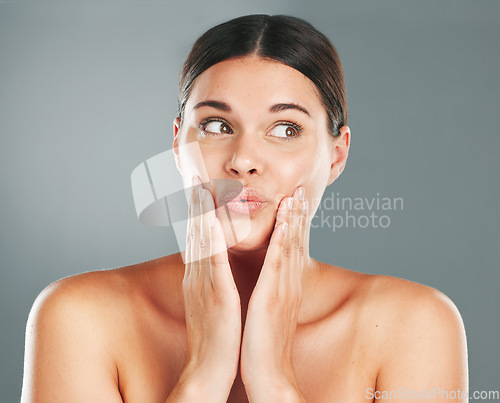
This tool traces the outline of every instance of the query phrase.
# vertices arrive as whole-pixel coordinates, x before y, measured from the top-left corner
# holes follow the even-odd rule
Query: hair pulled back
[[[203,34],[194,44],[182,68],[179,83],[179,117],[182,125],[185,106],[196,78],[211,66],[228,59],[253,55],[283,63],[299,71],[314,83],[328,116],[329,131],[332,136],[340,135],[339,128],[347,123],[347,104],[343,71],[340,59],[335,48],[328,38],[307,22],[295,17],[280,15],[271,16],[258,14],[239,17],[213,27]]]

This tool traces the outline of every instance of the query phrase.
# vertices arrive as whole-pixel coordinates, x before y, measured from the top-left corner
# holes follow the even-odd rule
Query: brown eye
[[[207,133],[218,134],[228,134],[232,133],[231,129],[228,124],[218,121],[212,121],[202,126],[202,130]]]
[[[275,137],[287,139],[293,138],[299,136],[300,132],[300,128],[293,126],[295,125],[289,124],[281,124],[276,126],[269,132],[272,137]]]

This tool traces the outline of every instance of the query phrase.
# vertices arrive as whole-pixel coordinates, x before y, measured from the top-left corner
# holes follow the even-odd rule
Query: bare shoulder
[[[349,301],[366,316],[365,319],[381,330],[390,323],[405,324],[415,326],[432,323],[453,326],[462,325],[462,320],[459,311],[451,299],[443,293],[436,289],[428,286],[400,278],[383,275],[376,275],[363,273],[323,263],[325,275],[321,277],[323,283],[330,289],[336,289],[342,296],[341,301]]]
[[[69,401],[122,401],[119,391],[115,360],[116,346],[116,335],[119,330],[118,318],[127,312],[128,301],[134,298],[134,289],[131,285],[130,277],[131,269],[122,268],[89,272],[64,278],[49,285],[36,298],[29,315],[26,328],[26,341],[22,398],[22,402]]]
[[[363,274],[363,281],[365,284],[365,289],[368,294],[370,305],[379,309],[390,317],[404,316],[411,315],[415,320],[415,316],[425,315],[429,320],[428,313],[438,317],[441,315],[455,317],[460,317],[458,310],[450,298],[440,291],[432,287],[400,278],[383,275],[369,275]]]
[[[367,390],[367,397],[376,402],[391,399],[404,399],[409,397],[397,393],[401,391],[418,391],[427,390],[457,393],[468,389],[468,380],[467,347],[465,329],[460,313],[451,299],[443,293],[434,288],[414,282],[390,276],[365,274],[333,266],[326,266],[328,288],[341,296],[335,306],[339,306],[333,313],[348,309],[347,317],[351,318],[356,327],[351,331],[361,335],[357,342],[358,347],[369,366],[375,388]],[[446,396],[433,396],[438,400]]]
[[[374,348],[373,355],[378,364],[377,386],[378,390],[391,390],[403,387],[412,390],[431,389],[439,387],[451,390],[463,389],[468,386],[467,361],[467,350],[465,330],[461,316],[456,306],[448,296],[434,288],[414,282],[394,277],[379,275],[361,275],[359,282],[360,298],[364,301],[362,310],[363,326],[370,343]]]
[[[116,268],[91,271],[70,276],[61,279],[47,286],[37,297],[30,313],[30,317],[49,314],[54,314],[59,311],[71,310],[73,314],[90,315],[93,321],[108,320],[111,316],[116,315],[124,310],[140,306],[151,293],[153,286],[163,279],[164,283],[163,289],[173,286],[179,276],[177,271],[168,269],[178,259],[174,254],[157,259],[127,266]]]
[[[43,324],[47,319],[58,320],[85,320],[85,323],[94,323],[106,318],[106,314],[115,309],[120,309],[119,298],[131,288],[126,274],[125,276],[122,268],[87,272],[63,278],[52,283],[43,289],[36,299],[30,312],[29,321],[44,319]]]
[[[413,339],[420,331],[429,334],[429,328],[446,333],[463,332],[463,324],[461,316],[456,306],[450,298],[435,288],[400,278],[383,275],[375,275],[362,273],[334,266],[326,266],[332,274],[328,277],[331,284],[337,284],[336,288],[340,290],[343,295],[342,301],[349,301],[352,307],[362,318],[364,329],[374,336],[380,335],[384,340],[407,337]]]
[[[374,326],[389,332],[397,330],[395,337],[414,337],[419,333],[441,332],[443,336],[450,335],[463,332],[463,324],[461,316],[456,306],[450,298],[439,290],[422,284],[399,278],[381,275],[365,275],[367,305],[366,303],[367,316],[372,318]]]

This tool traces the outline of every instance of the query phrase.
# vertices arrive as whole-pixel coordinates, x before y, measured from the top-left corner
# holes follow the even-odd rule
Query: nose
[[[262,149],[258,151],[258,139],[250,133],[241,133],[232,141],[230,156],[226,164],[226,170],[234,177],[240,178],[258,176],[262,174],[264,160],[263,160]]]

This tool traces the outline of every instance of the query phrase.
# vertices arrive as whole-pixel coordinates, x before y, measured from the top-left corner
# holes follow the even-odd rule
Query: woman
[[[179,114],[174,123],[174,149],[178,168],[187,187],[191,187],[185,256],[180,253],[120,269],[92,272],[66,278],[47,287],[35,301],[27,326],[23,401],[120,402],[202,401],[259,402],[360,402],[407,398],[427,392],[437,400],[449,400],[468,387],[465,331],[458,311],[447,297],[432,288],[396,278],[358,273],[315,260],[309,256],[310,224],[325,188],[339,176],[346,163],[350,142],[343,74],[338,54],[326,37],[304,21],[293,17],[256,15],[238,18],[208,30],[194,45],[181,73]],[[197,142],[203,160],[184,154],[181,146]]]

